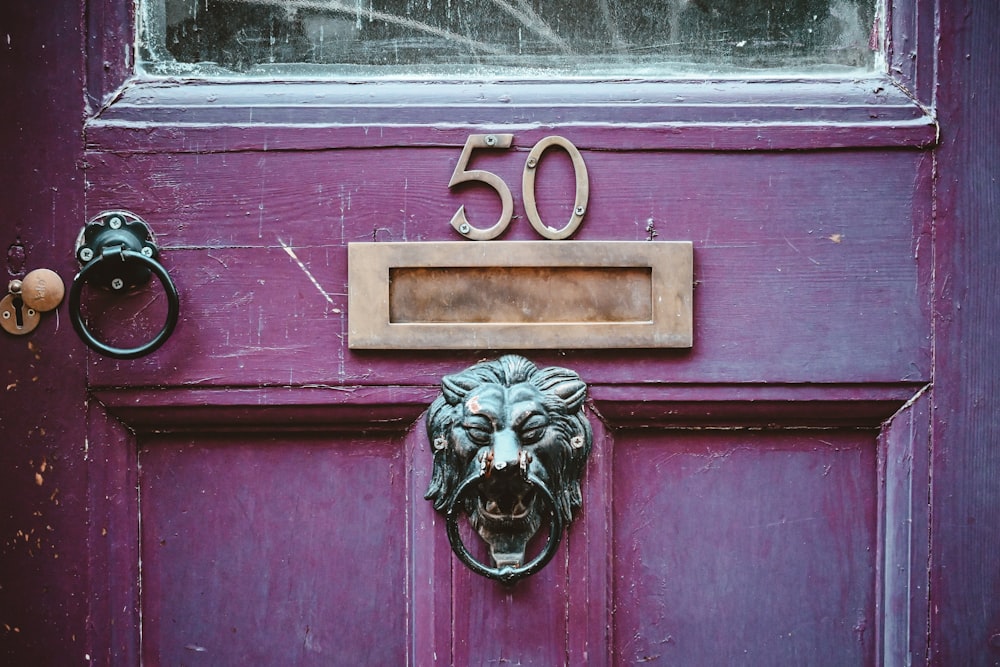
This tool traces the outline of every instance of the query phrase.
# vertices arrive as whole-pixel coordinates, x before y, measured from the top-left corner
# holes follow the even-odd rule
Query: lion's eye
[[[476,421],[474,422],[465,422],[463,426],[471,440],[478,445],[484,445],[489,444],[492,436],[492,429],[489,423],[485,421]]]
[[[528,444],[532,444],[542,439],[545,433],[548,424],[547,420],[540,416],[535,416],[527,420],[521,427],[521,438],[523,443]]]

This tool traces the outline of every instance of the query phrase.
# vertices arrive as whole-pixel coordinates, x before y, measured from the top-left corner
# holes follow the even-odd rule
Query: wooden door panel
[[[150,664],[262,665],[405,664],[407,640],[406,482],[401,446],[386,438],[246,434],[242,436],[171,436],[143,438],[139,453],[141,518],[143,655]]]
[[[930,278],[922,188],[929,181],[931,162],[919,152],[899,151],[858,156],[856,152],[743,153],[584,151],[591,180],[591,201],[579,240],[673,240],[693,240],[695,252],[694,347],[685,351],[549,355],[573,366],[592,383],[671,382],[917,382],[929,379],[929,314],[926,287]],[[453,354],[421,354],[422,364],[405,364],[415,353],[367,353],[346,349],[347,242],[361,241],[462,241],[447,222],[461,203],[476,220],[495,220],[499,200],[490,188],[479,186],[450,192],[445,185],[460,154],[458,145],[414,148],[220,153],[91,154],[90,178],[109,187],[94,188],[87,203],[91,213],[123,206],[147,218],[164,247],[163,260],[181,291],[182,319],[172,339],[157,354],[126,364],[95,358],[90,372],[93,385],[157,384],[432,384],[453,369]],[[473,165],[494,170],[517,189],[525,155],[518,151],[483,151]],[[548,157],[555,169],[539,178],[542,201],[559,204],[573,192],[572,174]],[[503,239],[537,239],[521,214]]]
[[[584,507],[549,567],[509,589],[470,573],[450,552],[441,519],[422,497],[429,478],[430,447],[416,411],[432,397],[427,390],[377,389],[356,391],[260,389],[229,392],[155,389],[99,392],[101,400],[139,434],[138,462],[119,467],[123,474],[139,466],[142,537],[142,640],[147,661],[229,664],[291,656],[291,664],[328,664],[331,636],[341,654],[361,664],[487,664],[496,660],[525,664],[623,664],[656,658],[694,665],[706,657],[730,664],[809,663],[830,656],[831,664],[871,664],[882,620],[876,598],[897,607],[922,591],[918,577],[894,574],[906,565],[908,544],[921,538],[920,522],[881,526],[878,511],[920,504],[921,492],[912,479],[923,455],[911,432],[927,415],[903,410],[880,439],[875,425],[888,419],[904,393],[855,390],[831,403],[807,400],[826,390],[782,390],[786,400],[771,403],[770,417],[750,411],[740,389],[694,388],[669,396],[738,399],[692,406],[646,390],[619,388],[613,394],[633,401],[596,401],[594,452],[584,478]],[[336,634],[360,623],[392,638],[377,649]],[[112,535],[128,533],[130,509],[119,500],[108,525]],[[894,624],[884,646],[897,648],[907,629]],[[860,426],[802,428],[799,424],[852,423]],[[711,420],[695,428],[677,425],[699,416]],[[268,435],[295,425],[313,432]],[[819,645],[830,648],[817,658],[808,652]],[[605,419],[622,427],[608,432]],[[99,448],[124,452],[119,444]]]
[[[878,497],[875,432],[847,430],[755,431],[728,429],[715,431],[628,431],[616,437],[614,461],[614,638],[616,655],[620,663],[761,665],[765,664],[866,665],[874,660]]]
[[[567,651],[566,574],[566,559],[557,557],[545,570],[511,588],[505,588],[468,571],[456,562],[452,624],[453,638],[453,653],[450,664],[459,665],[516,664],[543,667],[565,663]]]

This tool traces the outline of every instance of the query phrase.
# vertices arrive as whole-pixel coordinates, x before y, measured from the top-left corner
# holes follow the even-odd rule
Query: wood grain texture
[[[144,439],[140,446],[142,522],[143,656],[148,664],[246,665],[251,664],[405,664],[406,644],[405,481],[400,444],[382,439],[263,436],[249,437]]]
[[[72,548],[75,553],[85,553],[87,558],[89,602],[87,620],[95,627],[106,628],[106,632],[92,633],[88,638],[86,652],[95,663],[114,664],[138,664],[140,660],[140,619],[139,543],[138,462],[135,436],[127,425],[110,415],[100,401],[91,399],[87,406],[86,460],[91,462],[87,477],[87,498],[88,534],[86,544],[75,544]]]
[[[211,152],[241,150],[315,150],[340,147],[463,146],[467,134],[487,131],[512,132],[530,137],[529,147],[559,126],[576,129],[571,139],[578,148],[651,150],[777,150],[858,147],[928,147],[937,141],[934,117],[881,74],[858,80],[741,80],[691,81],[545,82],[413,83],[384,81],[372,87],[350,83],[284,83],[279,87],[261,87],[259,83],[236,82],[196,84],[156,80],[127,87],[112,106],[86,125],[87,144],[95,150],[126,152]]]
[[[23,339],[0,332],[0,508],[0,659],[0,663],[14,665],[82,664],[91,646],[87,623],[91,606],[99,603],[88,595],[91,573],[88,476],[95,464],[87,459],[84,349],[74,335],[63,310],[47,314],[33,334]],[[0,176],[3,186],[0,221],[0,290],[5,294],[8,281],[36,268],[48,268],[65,277],[72,275],[74,263],[62,241],[84,214],[83,176],[78,167],[82,160],[83,74],[81,3],[77,0],[57,0],[44,9],[24,3],[0,3],[3,54],[0,58],[0,84],[7,93],[0,101]],[[100,643],[116,641],[102,636]]]
[[[918,393],[884,424],[879,441],[880,483],[884,486],[879,502],[879,538],[878,559],[882,565],[878,585],[878,607],[882,612],[876,623],[875,631],[880,649],[880,665],[927,665],[928,575],[931,509],[928,503],[930,488],[931,390],[927,387]]]
[[[930,378],[929,249],[925,244],[931,161],[920,152],[901,151],[880,153],[585,153],[592,183],[591,203],[580,240],[690,240],[695,244],[694,348],[679,354],[624,352],[611,359],[567,351],[563,361],[571,360],[594,382],[630,381],[648,373],[647,381],[918,382]],[[119,206],[144,215],[164,247],[164,261],[180,290],[184,316],[172,339],[155,355],[131,363],[93,358],[90,378],[97,385],[156,382],[160,384],[433,383],[451,368],[452,355],[418,354],[402,378],[393,353],[376,354],[345,350],[347,241],[458,241],[447,222],[459,204],[491,220],[500,204],[489,187],[451,193],[445,187],[459,151],[429,148],[393,150],[265,153],[133,155],[91,154],[92,212]],[[572,172],[553,155],[539,190],[540,206],[559,207],[572,190]],[[515,184],[524,163],[515,151],[485,158],[480,163]],[[504,240],[534,239],[530,225],[515,219]],[[319,346],[324,352],[322,364],[299,352]]]
[[[1000,394],[1000,360],[996,346],[1000,305],[1000,274],[996,260],[1000,253],[1000,234],[996,231],[1000,210],[1000,148],[995,125],[1000,113],[1000,49],[996,36],[1000,7],[995,3],[941,3],[938,106],[944,140],[938,154],[936,298],[933,488],[933,529],[931,547],[931,661],[938,665],[992,665],[1000,661],[1000,569],[996,566],[1000,544],[1000,413],[995,406]]]
[[[877,475],[873,434],[834,431],[760,434],[736,430],[716,433],[626,432],[615,440],[613,495],[615,499],[614,618],[615,664],[764,664],[857,665],[874,663],[874,614]]]

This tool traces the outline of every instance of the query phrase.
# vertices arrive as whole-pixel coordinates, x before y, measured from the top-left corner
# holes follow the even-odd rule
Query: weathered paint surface
[[[614,514],[614,562],[615,652],[621,663],[699,664],[709,654],[717,664],[799,664],[824,665],[872,664],[875,656],[876,502],[876,443],[870,434],[836,431],[781,433],[753,433],[735,430],[670,433],[626,432],[616,439],[613,489],[617,510]]]
[[[1000,48],[995,37],[1000,8],[996,3],[953,6],[942,2],[941,50],[939,54],[941,78],[936,100],[943,123],[942,145],[938,153],[938,247],[935,284],[937,359],[934,422],[934,452],[933,539],[931,545],[931,659],[940,664],[997,664],[1000,660],[1000,572],[995,555],[1000,552],[1000,413],[995,406],[1000,393],[1000,358],[996,346],[1000,308],[1000,277],[996,262],[1000,247],[997,224],[1000,219],[1000,145],[995,132],[995,120],[1000,114]],[[948,391],[947,386],[961,387],[960,391]]]
[[[586,363],[589,382],[654,381],[717,382],[919,382],[930,378],[929,312],[926,303],[930,256],[925,217],[931,161],[922,151],[900,151],[860,155],[848,152],[715,154],[690,153],[590,152],[582,148],[591,175],[593,198],[578,240],[643,240],[651,223],[658,239],[692,240],[695,248],[695,346],[688,352],[673,353],[670,364],[656,363],[664,353],[626,352],[607,359],[570,353],[575,364]],[[461,147],[442,146],[360,151],[127,155],[88,153],[88,178],[110,187],[95,187],[87,203],[90,215],[111,207],[154,210],[148,217],[165,249],[165,260],[180,285],[186,314],[169,347],[132,365],[94,361],[91,382],[104,386],[120,383],[123,372],[173,383],[286,384],[326,382],[356,384],[400,382],[398,362],[391,356],[345,350],[348,241],[461,241],[447,222],[459,204],[485,221],[497,217],[498,198],[486,187],[452,196],[445,187]],[[407,368],[407,382],[432,383],[452,368],[453,355],[426,356],[428,363]],[[474,164],[518,183],[524,155],[499,153]],[[572,173],[554,171],[545,193],[571,204]],[[536,239],[522,215],[503,239]],[[337,362],[318,365],[308,352],[319,346]]]
[[[9,92],[3,103],[5,208],[0,230],[0,263],[11,276],[42,266],[73,276],[72,242],[86,218],[106,208],[129,208],[152,224],[181,293],[183,318],[173,338],[153,356],[124,363],[88,354],[69,327],[63,306],[26,340],[0,336],[3,447],[0,451],[0,646],[6,664],[53,664],[329,664],[332,655],[354,664],[721,664],[992,664],[1000,653],[997,553],[996,358],[991,345],[998,296],[995,174],[1000,166],[995,136],[997,8],[987,3],[942,9],[937,55],[930,2],[894,14],[897,44],[889,60],[919,101],[936,104],[942,145],[933,149],[933,124],[894,88],[843,108],[830,92],[806,124],[789,101],[803,94],[801,82],[778,89],[758,114],[738,102],[738,84],[700,93],[693,105],[631,104],[619,119],[588,103],[465,105],[449,127],[445,106],[417,114],[401,103],[362,107],[352,122],[347,106],[276,105],[251,124],[245,115],[264,88],[237,86],[220,111],[206,97],[196,111],[209,126],[184,125],[182,105],[155,110],[156,102],[205,92],[179,83],[126,92],[119,106],[97,113],[129,71],[121,56],[128,41],[128,3],[64,0],[48,14],[5,5],[0,11],[0,77]],[[466,134],[487,129],[515,131],[517,151],[478,154],[473,162],[517,187],[527,150],[544,135],[561,133],[580,147],[592,178],[589,211],[578,238],[590,240],[691,240],[695,247],[695,345],[689,352],[535,350],[535,362],[572,367],[591,385],[595,446],[585,479],[585,507],[555,559],[542,573],[508,590],[465,571],[450,554],[441,521],[422,497],[430,465],[420,417],[440,377],[494,352],[351,352],[346,345],[346,242],[459,240],[447,223],[460,203],[478,220],[494,220],[500,208],[489,188],[446,188]],[[553,152],[538,177],[542,218],[564,221],[574,182],[568,162]],[[105,330],[132,323],[141,337],[161,302],[152,291],[113,309]],[[520,208],[505,239],[534,238]],[[943,75],[934,98],[934,57]]]
[[[47,314],[33,334],[27,337],[0,336],[0,662],[7,664],[82,664],[88,650],[87,615],[91,586],[88,538],[85,385],[85,352],[74,339],[64,311]],[[83,216],[84,176],[79,168],[82,157],[82,33],[77,2],[63,2],[43,12],[25,3],[4,3],[0,11],[0,84],[11,93],[0,100],[0,144],[3,201],[0,205],[0,288],[6,293],[7,281],[37,267],[50,268],[66,278],[74,271],[72,258],[58,240],[66,224]]]
[[[245,665],[250,664],[404,664],[406,641],[406,559],[398,556],[405,552],[406,528],[404,456],[398,442],[312,435],[295,437],[206,437],[150,438],[139,451],[142,512],[143,654],[149,664]]]

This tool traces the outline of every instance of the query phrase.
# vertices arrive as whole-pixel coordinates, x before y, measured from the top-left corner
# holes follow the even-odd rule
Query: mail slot
[[[632,242],[529,241],[478,243],[362,243],[349,245],[349,347],[356,349],[507,349],[691,347],[692,341],[693,250],[690,242]]]

